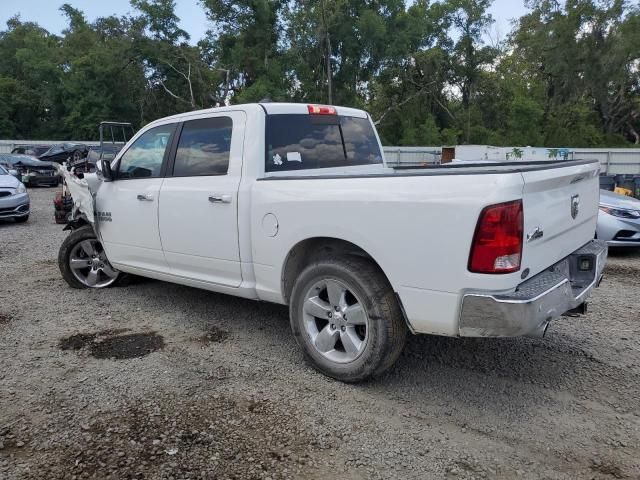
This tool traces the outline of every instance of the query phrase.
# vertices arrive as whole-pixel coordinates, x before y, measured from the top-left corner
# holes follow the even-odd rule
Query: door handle
[[[231,195],[225,195],[213,194],[208,197],[209,202],[214,203],[231,203],[232,199]]]
[[[137,199],[141,201],[153,201],[153,195],[149,193],[145,194],[139,194],[137,195]]]

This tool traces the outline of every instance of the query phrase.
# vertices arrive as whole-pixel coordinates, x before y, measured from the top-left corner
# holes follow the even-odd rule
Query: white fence
[[[391,165],[409,165],[432,164],[436,164],[440,163],[441,155],[441,147],[405,147],[385,146],[383,149],[386,161]]]
[[[620,149],[594,148],[560,148],[516,147],[498,147],[479,145],[464,145],[455,147],[455,159],[470,161],[493,161],[497,162],[510,161],[541,161],[553,159],[586,160],[598,160],[601,164],[601,172],[609,175],[626,174],[640,174],[640,148]]]

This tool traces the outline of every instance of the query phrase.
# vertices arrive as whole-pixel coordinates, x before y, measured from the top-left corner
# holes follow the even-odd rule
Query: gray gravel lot
[[[640,252],[612,252],[604,282],[593,297],[588,316],[556,320],[545,339],[453,339],[422,336],[411,338],[395,369],[380,379],[361,385],[345,385],[323,377],[305,365],[290,333],[286,308],[144,279],[127,286],[95,291],[69,289],[61,278],[56,261],[58,248],[66,234],[53,220],[53,189],[31,189],[33,215],[26,225],[0,222],[0,479],[142,478],[502,478],[596,479],[640,478]]]

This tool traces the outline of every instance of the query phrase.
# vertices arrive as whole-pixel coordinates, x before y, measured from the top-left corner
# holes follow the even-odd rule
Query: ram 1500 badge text
[[[526,163],[445,165],[413,170],[395,170],[386,166],[374,124],[365,112],[350,108],[313,105],[268,103],[241,105],[191,112],[157,120],[140,130],[111,163],[103,161],[98,172],[80,177],[64,172],[75,203],[71,232],[59,252],[60,270],[71,287],[98,288],[111,286],[128,273],[248,298],[289,305],[292,332],[309,362],[326,375],[353,383],[384,372],[398,359],[408,332],[434,335],[494,337],[543,334],[551,320],[571,310],[579,312],[601,278],[607,254],[606,244],[593,240],[598,210],[598,162],[560,161]]]

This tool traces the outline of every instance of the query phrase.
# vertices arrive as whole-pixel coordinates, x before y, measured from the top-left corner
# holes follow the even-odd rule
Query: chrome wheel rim
[[[91,288],[101,288],[106,287],[114,283],[117,279],[119,272],[112,267],[108,261],[105,253],[100,243],[97,239],[88,239],[80,242],[74,246],[69,257],[69,265],[74,277],[84,285]]]
[[[352,362],[360,356],[364,350],[368,341],[369,319],[362,303],[355,293],[347,285],[336,279],[328,278],[317,282],[310,288],[304,298],[303,309],[303,324],[311,344],[317,352],[330,361],[338,363],[347,363]]]

